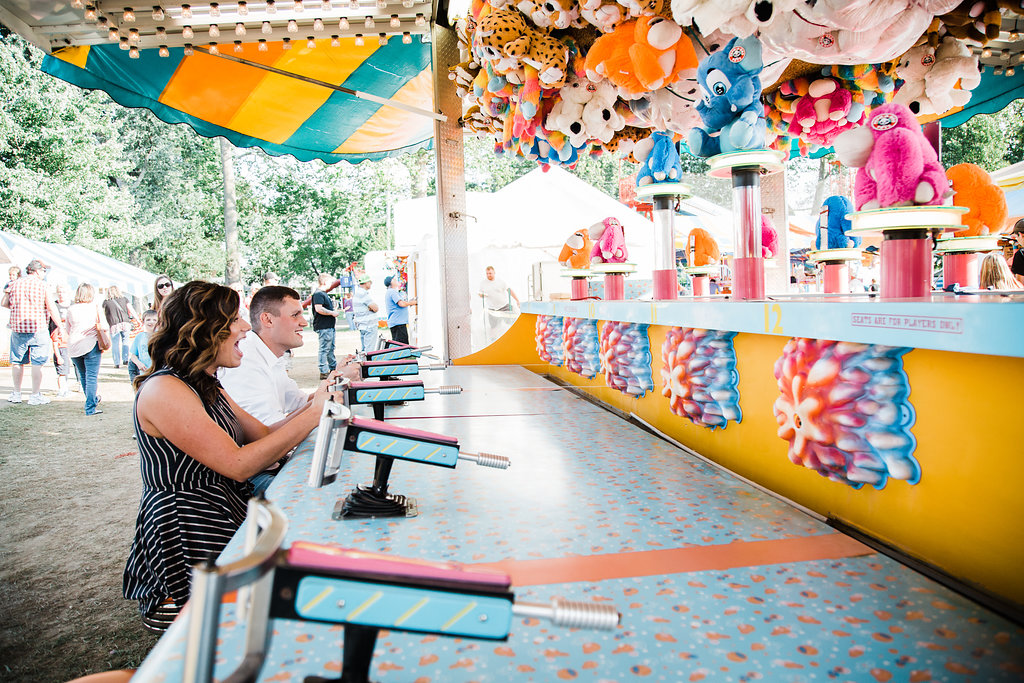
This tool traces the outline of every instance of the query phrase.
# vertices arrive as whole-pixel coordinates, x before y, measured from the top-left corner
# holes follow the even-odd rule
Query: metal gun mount
[[[411,376],[418,375],[422,369],[434,371],[443,370],[447,367],[443,363],[431,365],[419,365],[417,358],[406,358],[394,360],[368,360],[360,362],[361,377],[365,379],[382,378],[390,378],[402,376]]]
[[[306,620],[344,625],[342,671],[337,683],[367,683],[379,629],[498,641],[507,641],[516,616],[548,620],[555,626],[584,629],[615,630],[622,615],[611,605],[568,601],[555,597],[548,603],[516,603],[509,577],[503,573],[471,569],[450,563],[437,563],[302,542],[282,549],[288,520],[274,504],[256,497],[249,502],[245,557],[222,567],[208,562],[193,569],[191,602],[178,623],[187,630],[183,680],[187,683],[212,683],[217,647],[221,604],[226,593],[238,589],[238,620],[245,623],[245,648],[240,666],[221,681],[225,683],[250,683],[259,677],[272,640],[271,619]],[[309,675],[304,683],[327,683],[328,679]]]
[[[432,350],[432,346],[417,347],[389,340],[383,339],[381,341],[386,343],[385,347],[372,351],[364,352],[360,352],[360,360],[382,361],[424,357],[436,360],[440,360],[440,358],[434,355],[426,353],[426,351]]]

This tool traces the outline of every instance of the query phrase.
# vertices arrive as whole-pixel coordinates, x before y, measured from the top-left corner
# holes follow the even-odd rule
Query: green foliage
[[[975,163],[990,172],[1002,168],[1008,148],[1007,140],[996,118],[988,115],[976,115],[967,122],[954,128],[943,128],[941,163],[947,168],[962,163]]]

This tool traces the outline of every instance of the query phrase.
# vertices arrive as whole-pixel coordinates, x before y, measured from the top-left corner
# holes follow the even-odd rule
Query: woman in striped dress
[[[325,381],[307,405],[269,428],[241,409],[222,389],[215,375],[219,367],[238,367],[242,356],[237,344],[251,327],[239,314],[239,299],[234,289],[196,280],[171,293],[160,310],[158,327],[149,341],[151,368],[136,379],[134,425],[139,447],[143,488],[135,536],[124,573],[124,597],[138,600],[145,625],[163,631],[189,598],[191,566],[217,556],[243,522],[251,489],[246,479],[266,469],[306,437],[317,424],[325,401],[331,396]]]

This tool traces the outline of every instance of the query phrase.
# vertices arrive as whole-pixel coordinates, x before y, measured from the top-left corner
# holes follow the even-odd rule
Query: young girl
[[[158,315],[155,310],[148,310],[142,316],[142,328],[137,334],[132,342],[128,364],[128,372],[130,381],[134,384],[136,378],[150,367],[151,361],[148,348],[149,340],[155,329]]]

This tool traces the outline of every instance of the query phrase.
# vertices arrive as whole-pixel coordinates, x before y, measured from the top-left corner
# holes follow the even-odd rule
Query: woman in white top
[[[91,284],[83,283],[77,288],[75,302],[68,310],[66,323],[68,332],[68,354],[76,368],[78,377],[85,395],[85,415],[95,415],[103,412],[97,406],[100,400],[98,393],[98,377],[101,355],[98,343],[97,328],[110,331],[105,316],[95,301],[95,289]]]

